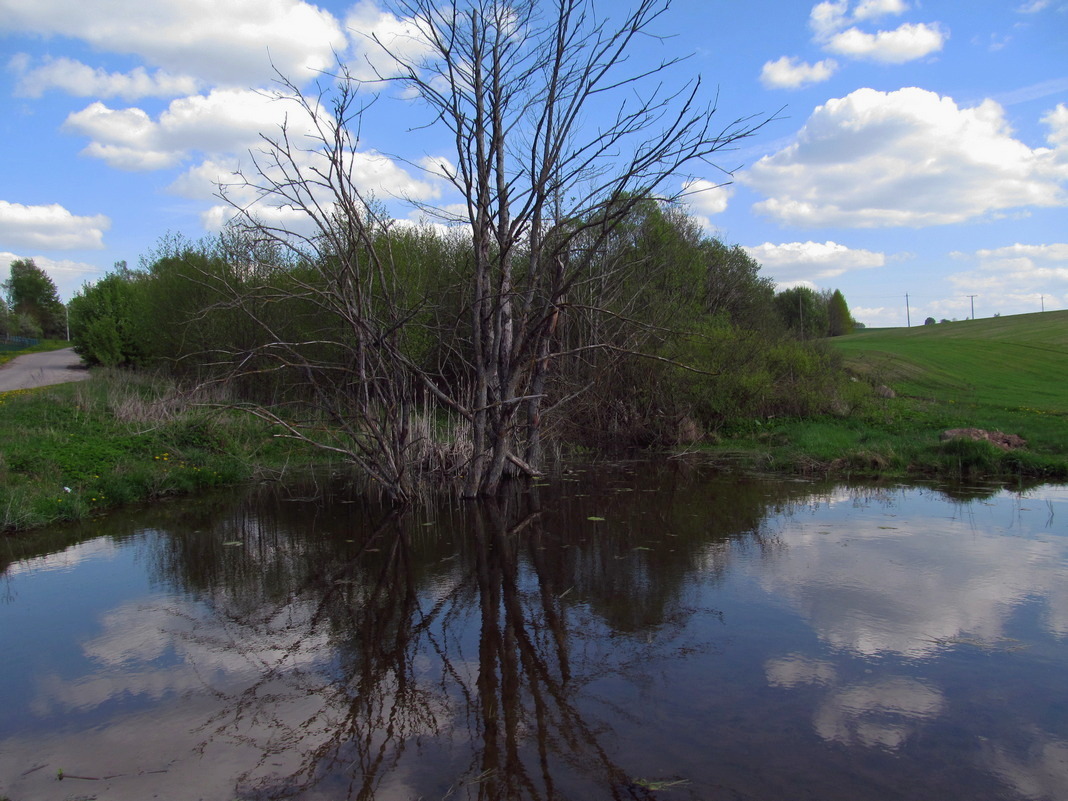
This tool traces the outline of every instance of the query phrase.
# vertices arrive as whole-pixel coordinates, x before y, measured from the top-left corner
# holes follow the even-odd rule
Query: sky
[[[781,288],[799,285],[843,291],[856,319],[870,327],[917,325],[923,322],[1068,309],[1068,0],[684,0],[676,0],[635,53],[635,60],[688,56],[667,78],[681,83],[699,76],[723,123],[755,114],[773,117],[763,128],[664,191],[691,190],[684,202],[712,236],[747,249]],[[216,194],[258,145],[260,133],[274,134],[287,109],[266,97],[279,73],[307,92],[340,58],[361,75],[377,57],[370,49],[371,35],[389,37],[405,30],[405,21],[378,0],[151,0],[0,0],[0,277],[14,258],[31,258],[51,276],[64,300],[123,260],[135,267],[168,234],[195,239],[218,232],[231,211]],[[450,141],[436,131],[401,122],[420,112],[413,100],[394,94],[376,100],[362,119],[359,142],[361,188],[383,199],[404,198],[448,205],[450,189],[441,178],[419,167],[448,154]],[[399,218],[416,213],[397,201],[388,207]],[[624,4],[600,2],[605,13]]]

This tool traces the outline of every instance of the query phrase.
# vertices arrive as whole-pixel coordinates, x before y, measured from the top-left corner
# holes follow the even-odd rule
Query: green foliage
[[[143,341],[146,335],[145,312],[142,295],[144,276],[127,269],[125,261],[115,264],[115,270],[93,285],[85,285],[69,303],[71,334],[75,349],[87,363],[107,366],[134,365],[140,364],[143,358]]]
[[[798,338],[807,340],[825,337],[828,330],[828,306],[824,298],[814,290],[804,286],[800,286],[778,292],[774,300],[775,308],[784,325]]]
[[[24,336],[35,336],[60,337],[64,335],[66,325],[64,305],[60,302],[54,281],[31,259],[15,259],[10,266],[10,278],[2,284],[7,300],[7,305],[16,319],[8,321],[8,333]],[[16,330],[10,330],[13,322]]]
[[[827,302],[828,323],[827,336],[836,337],[852,333],[855,324],[847,303],[841,292],[836,289],[830,296]]]

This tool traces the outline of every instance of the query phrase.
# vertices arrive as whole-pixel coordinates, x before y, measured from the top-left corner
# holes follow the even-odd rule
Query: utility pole
[[[910,317],[909,300],[909,294],[907,293],[905,294],[906,304],[907,327],[911,327]]]
[[[1040,295],[1041,301],[1041,311],[1044,312],[1044,294]]]
[[[971,319],[973,320],[975,319],[974,310],[974,298],[978,295],[971,295],[967,296],[971,299]]]

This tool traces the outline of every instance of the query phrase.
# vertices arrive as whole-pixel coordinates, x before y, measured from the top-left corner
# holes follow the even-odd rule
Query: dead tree
[[[758,129],[767,120],[737,119],[720,128],[715,123],[715,105],[702,102],[699,77],[667,90],[664,83],[680,59],[673,57],[642,67],[628,61],[637,39],[653,36],[653,26],[667,11],[671,0],[639,0],[634,9],[615,21],[598,17],[592,0],[502,2],[498,0],[396,0],[395,9],[424,39],[419,59],[407,58],[385,41],[377,44],[393,59],[393,71],[382,79],[418,93],[437,123],[450,129],[457,163],[449,178],[466,202],[465,221],[473,237],[474,265],[468,280],[472,336],[470,344],[472,383],[463,399],[471,428],[473,455],[463,488],[466,496],[495,493],[509,465],[531,475],[537,471],[546,374],[552,367],[555,329],[574,286],[588,276],[606,239],[637,203],[650,196],[673,197],[689,169]]]

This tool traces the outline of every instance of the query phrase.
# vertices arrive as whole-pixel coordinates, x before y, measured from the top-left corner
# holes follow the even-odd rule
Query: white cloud
[[[873,33],[861,29],[857,23],[869,23],[886,16],[904,14],[909,5],[901,0],[863,0],[851,10],[848,0],[838,0],[834,2],[822,2],[813,7],[809,21],[815,40],[827,51],[850,58],[869,60],[889,64],[898,64],[924,57],[942,49],[948,34],[936,23],[906,23],[893,30],[881,30]]]
[[[0,200],[0,245],[15,248],[38,248],[48,250],[93,249],[103,248],[103,234],[110,226],[110,220],[106,215],[76,216],[59,204],[31,206]]]
[[[1030,0],[1024,3],[1016,9],[1018,12],[1028,14],[1040,12],[1046,8],[1051,4],[1051,0]]]
[[[828,80],[834,74],[838,67],[837,63],[832,59],[827,59],[811,64],[792,57],[783,56],[777,60],[766,62],[763,67],[760,78],[763,85],[767,88],[779,88],[794,89]]]
[[[864,59],[889,64],[899,64],[924,57],[942,49],[946,36],[939,25],[917,24],[905,24],[893,30],[868,33],[854,27],[832,35],[824,48],[835,54],[858,59]]]
[[[821,2],[814,6],[810,13],[809,23],[817,39],[822,39],[845,27],[849,24],[848,9],[849,5],[848,0],[838,0],[834,1]]]
[[[77,97],[120,97],[129,100],[145,97],[173,97],[195,93],[199,87],[197,79],[184,75],[173,75],[160,69],[150,74],[142,66],[125,73],[108,72],[69,58],[47,58],[42,66],[32,67],[29,58],[16,56],[10,63],[10,68],[17,73],[17,96],[37,98],[53,88]]]
[[[348,64],[355,78],[369,82],[396,75],[396,58],[411,63],[417,63],[432,52],[427,38],[412,19],[404,19],[382,10],[371,0],[361,0],[350,11],[345,20],[345,26],[352,34],[352,57]]]
[[[908,4],[902,0],[862,0],[850,11],[849,0],[832,0],[816,4],[810,12],[809,25],[818,40],[825,40],[834,34],[856,23],[873,21],[886,16],[900,15],[908,10]]]
[[[763,266],[766,273],[774,277],[779,284],[818,283],[821,279],[832,278],[852,270],[876,268],[885,265],[886,259],[884,254],[862,249],[852,249],[832,241],[821,243],[808,241],[777,244],[767,242],[758,246],[745,248],[748,253]]]
[[[272,63],[284,74],[301,82],[334,64],[334,52],[343,52],[347,40],[337,20],[328,12],[300,0],[228,0],[224,4],[211,0],[155,0],[148,4],[131,0],[96,0],[91,3],[72,3],[67,0],[35,0],[0,5],[0,28],[4,31],[66,36],[84,42],[101,51],[134,55],[172,74],[193,76],[208,83],[243,86],[261,83],[272,75]]]
[[[991,216],[1010,209],[1061,206],[1068,201],[1063,185],[1068,179],[1068,160],[1065,149],[1031,148],[1013,137],[1001,106],[989,99],[974,108],[959,108],[952,99],[916,87],[890,92],[862,89],[817,107],[790,146],[760,160],[739,178],[768,197],[753,208],[789,225],[871,227],[942,225]],[[1061,143],[1062,111],[1047,116],[1052,142]]]
[[[1068,296],[1068,242],[1039,245],[1016,244],[1001,248],[977,250],[974,254],[954,253],[955,258],[975,263],[974,269],[950,275],[947,280],[960,292],[981,295],[988,313],[1024,313],[1065,307]]]
[[[716,183],[703,179],[695,179],[684,184],[682,191],[688,205],[698,214],[707,215],[719,214],[726,210],[733,190],[730,186]]]
[[[1059,147],[1068,146],[1068,105],[1062,103],[1045,115],[1042,120],[1050,129],[1050,133],[1046,139],[1052,146]]]
[[[112,109],[100,101],[68,116],[64,126],[67,130],[87,136],[93,140],[85,149],[86,154],[103,160],[113,167],[126,170],[151,170],[175,166],[194,152],[224,154],[246,151],[260,143],[260,134],[275,135],[283,121],[288,121],[291,135],[299,137],[312,131],[311,121],[304,115],[286,116],[294,108],[293,104],[269,94],[245,90],[219,89],[208,94],[178,98],[156,120],[140,108]]]

